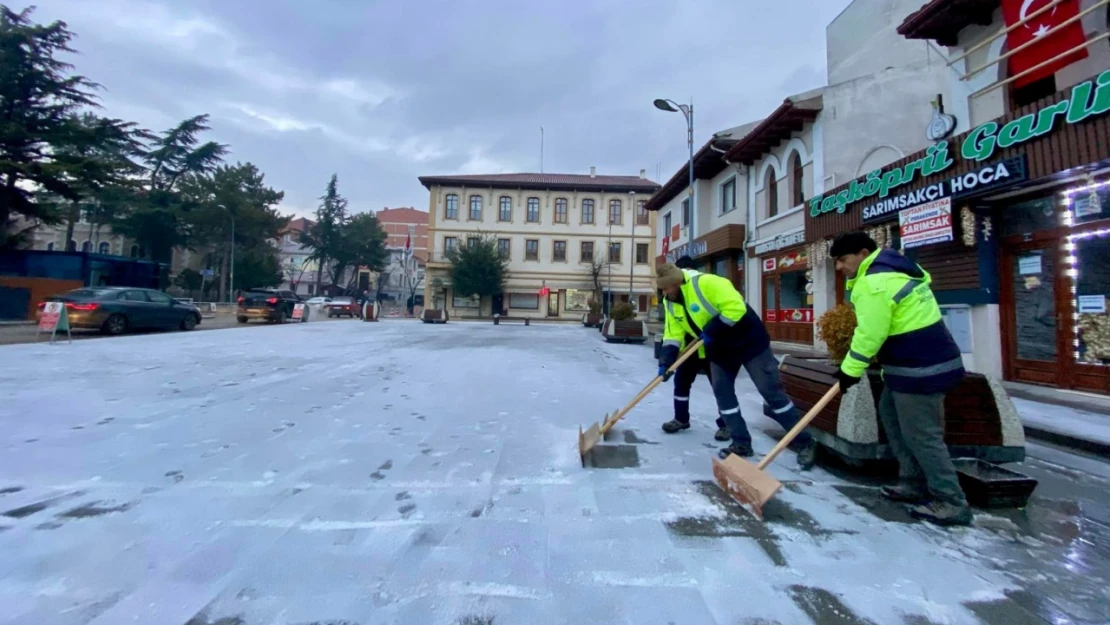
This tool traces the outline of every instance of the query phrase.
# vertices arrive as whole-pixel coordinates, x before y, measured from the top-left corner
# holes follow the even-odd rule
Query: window
[[[479,245],[480,241],[480,237],[467,237],[467,249],[475,249]]]
[[[534,293],[511,293],[509,295],[509,307],[517,309],[539,310],[539,295]]]
[[[479,308],[480,302],[480,296],[453,296],[452,306],[455,308]]]
[[[481,196],[475,195],[470,196],[469,220],[480,221],[482,220],[482,200]]]
[[[777,187],[773,168],[768,168],[765,186],[767,201],[767,218],[776,216],[778,213],[778,198]]]
[[[457,245],[458,241],[457,237],[452,236],[444,237],[444,252],[445,256],[451,253],[457,249]]]
[[[580,244],[580,262],[586,263],[587,262],[592,262],[594,258],[594,241],[582,241]]]
[[[501,258],[507,259],[511,258],[511,240],[506,238],[498,239],[497,245],[498,253]]]
[[[595,224],[594,209],[595,207],[593,199],[583,199],[581,207],[582,211],[581,216],[581,224]]]
[[[667,213],[664,217],[664,228],[663,232],[665,237],[671,237],[672,221],[672,217],[671,213]]]
[[[174,299],[164,293],[157,291],[150,290],[145,292],[150,301],[156,304],[160,304],[167,305],[173,302]]]
[[[76,251],[77,247],[76,241],[72,239],[68,239],[66,246],[66,252],[72,252]],[[136,245],[134,249],[138,249]]]
[[[689,198],[682,200],[682,226],[685,227],[689,226],[691,220],[690,199]]]
[[[609,203],[609,223],[613,225],[621,225],[622,221],[622,205],[620,200],[612,199]]]
[[[621,263],[621,242],[614,242],[610,244],[609,253],[609,263]]]
[[[512,222],[512,199],[506,195],[499,198],[499,215],[498,217],[499,221],[508,222]]]
[[[566,241],[558,240],[553,242],[553,261],[558,262],[566,262],[566,251],[567,245]]]
[[[127,290],[129,291],[124,291],[116,298],[119,300],[126,301],[143,302],[145,303],[150,301],[147,297],[146,292],[135,290]]]
[[[54,251],[55,246],[54,242],[48,242],[46,246],[46,250],[49,251]]]
[[[445,219],[456,220],[458,219],[458,194],[447,194],[445,202]]]
[[[568,289],[565,291],[564,308],[567,312],[585,312],[589,311],[589,303],[593,298],[593,292],[590,290]]]
[[[101,242],[98,246],[98,253],[103,254],[110,254],[110,244],[107,242]]]
[[[648,243],[637,243],[635,253],[635,262],[638,264],[648,264],[649,248]]]
[[[138,245],[132,245],[130,249],[130,257],[134,258],[138,258],[140,254],[140,249]]]
[[[799,206],[805,202],[804,191],[804,171],[800,157],[797,152],[794,152],[791,163],[792,173],[792,206]]]
[[[533,197],[527,198],[527,208],[526,221],[530,223],[538,223],[540,220],[540,205],[539,198]]]
[[[83,252],[91,252],[92,246],[91,241],[87,240],[82,243],[81,250]]]
[[[529,260],[534,261],[538,260],[539,254],[539,241],[536,239],[526,239],[525,243],[526,247],[526,251],[525,260]]]
[[[732,178],[720,186],[720,214],[724,214],[736,208],[735,198],[736,184],[735,178]]]
[[[560,223],[564,224],[568,222],[568,204],[566,198],[558,198],[555,202],[555,215],[554,219],[555,223]]]
[[[646,208],[646,201],[637,201],[637,212],[636,225],[649,225],[649,214]]]

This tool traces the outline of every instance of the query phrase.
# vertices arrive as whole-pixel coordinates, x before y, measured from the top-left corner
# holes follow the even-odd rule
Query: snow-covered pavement
[[[879,502],[875,485],[836,471],[795,472],[793,454],[782,456],[772,470],[787,485],[759,523],[740,511],[709,481],[714,405],[707,381],[698,379],[692,398],[696,428],[671,438],[658,429],[671,413],[670,388],[659,389],[628,416],[594,469],[579,466],[576,431],[628,401],[655,373],[650,346],[608,345],[594,329],[453,323],[442,326],[388,320],[381,323],[323,323],[121,338],[107,341],[0,348],[0,624],[72,624],[243,625],[329,623],[420,625],[657,624],[825,624],[1102,623],[1108,615],[1106,479],[1045,461],[1034,467],[1043,484],[1026,512],[978,514],[976,527],[948,531],[912,522],[899,508]],[[760,400],[745,377],[740,394],[759,454],[768,451],[782,430],[761,416]]]

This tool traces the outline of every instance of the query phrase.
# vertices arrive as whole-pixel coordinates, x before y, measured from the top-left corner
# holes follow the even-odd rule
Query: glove
[[[657,375],[663,377],[663,382],[667,381],[674,375],[668,371],[669,367],[667,365],[659,364],[658,371]]]
[[[860,382],[860,378],[848,375],[843,370],[838,370],[836,373],[836,377],[840,385],[840,392],[845,393],[853,386]]]
[[[710,320],[704,327],[700,336],[699,337],[705,345],[709,345],[713,339],[717,336],[725,324],[718,315]]]

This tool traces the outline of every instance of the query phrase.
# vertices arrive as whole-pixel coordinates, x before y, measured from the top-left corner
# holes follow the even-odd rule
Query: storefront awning
[[[728,162],[751,165],[776,146],[790,138],[791,134],[801,130],[806,123],[810,123],[816,118],[823,108],[822,90],[818,89],[785,99],[783,103],[774,112],[734,145],[724,156]]]
[[[932,40],[943,46],[953,46],[957,44],[959,31],[970,25],[990,25],[993,21],[993,13],[1001,4],[1001,0],[932,0],[913,13],[906,17],[896,32],[908,39],[917,39]]]

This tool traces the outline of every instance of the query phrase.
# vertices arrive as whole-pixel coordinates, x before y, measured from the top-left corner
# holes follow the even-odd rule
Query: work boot
[[[750,445],[742,445],[734,443],[729,446],[719,451],[719,458],[723,460],[733,454],[743,457],[750,457],[754,455],[753,450]]]
[[[880,490],[883,497],[896,502],[916,504],[921,504],[926,502],[930,499],[928,493],[911,485],[902,483],[895,486],[882,486]]]
[[[679,432],[679,431],[688,429],[691,427],[689,422],[684,422],[673,419],[662,424],[662,428],[665,433],[671,434]]]
[[[726,427],[723,426],[718,428],[718,429],[714,435],[714,440],[721,442],[726,442],[731,440],[731,431]]]
[[[959,525],[966,526],[971,524],[973,517],[971,509],[967,504],[959,505],[937,500],[911,508],[910,513],[913,517],[925,520],[941,526],[948,526]]]
[[[797,450],[797,464],[802,471],[807,471],[813,468],[816,462],[818,447],[816,440],[811,440]]]

